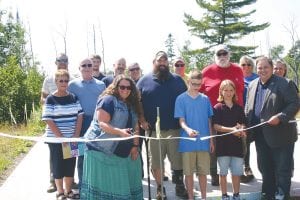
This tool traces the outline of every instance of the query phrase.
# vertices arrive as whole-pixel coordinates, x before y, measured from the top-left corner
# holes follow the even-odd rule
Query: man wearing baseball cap
[[[187,80],[187,75],[185,74],[186,64],[185,66],[185,61],[180,57],[179,57],[175,59],[173,63],[174,63],[173,65],[175,74],[179,75],[186,83]]]
[[[187,90],[187,88],[183,80],[178,76],[170,72],[169,67],[168,55],[164,51],[160,51],[155,54],[153,62],[153,71],[145,75],[138,81],[137,86],[141,93],[141,100],[144,112],[144,116],[146,121],[146,125],[144,128],[150,132],[152,137],[156,137],[155,125],[157,117],[157,107],[159,107],[160,119],[160,132],[162,138],[173,137],[179,137],[179,130],[180,128],[178,120],[174,118],[174,110],[176,97]],[[187,192],[183,182],[182,159],[181,155],[178,151],[178,140],[161,140],[161,152],[162,164],[166,154],[170,161],[171,167],[174,171],[175,177],[174,181],[176,185],[176,195],[187,199]],[[163,167],[160,167],[160,157],[158,141],[156,140],[150,140],[151,166],[157,186],[157,192],[156,199],[166,199],[166,195],[165,188],[162,188],[161,177],[163,174]]]
[[[219,94],[219,88],[222,81],[226,79],[233,81],[236,87],[237,102],[241,107],[243,104],[244,79],[242,69],[236,64],[230,62],[230,50],[228,46],[224,44],[221,44],[215,47],[214,56],[215,63],[205,67],[202,71],[202,75],[203,77],[201,86],[199,90],[201,92],[208,96],[210,100],[212,106],[214,106],[218,103],[217,101]],[[215,186],[219,186],[219,177],[217,173],[217,162],[215,153],[212,153],[211,156],[210,170],[211,178],[211,185]]]

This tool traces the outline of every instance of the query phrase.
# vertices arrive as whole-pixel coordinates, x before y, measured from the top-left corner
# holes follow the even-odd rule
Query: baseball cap
[[[66,54],[60,53],[62,54],[59,54],[56,58],[56,62],[61,63],[68,63],[68,58]]]
[[[128,69],[129,71],[135,69],[140,69],[140,68],[139,64],[135,62],[136,63],[131,63],[128,67]]]
[[[155,60],[158,60],[163,57],[167,60],[168,60],[168,56],[167,53],[163,51],[158,51],[160,52],[157,52],[155,56]]]
[[[228,52],[229,54],[230,50],[227,45],[223,44],[221,44],[215,47],[215,54],[216,54],[220,51],[222,50]]]
[[[175,63],[180,62],[184,63],[186,62],[182,59],[184,58],[178,57],[174,60],[174,64],[177,64]]]

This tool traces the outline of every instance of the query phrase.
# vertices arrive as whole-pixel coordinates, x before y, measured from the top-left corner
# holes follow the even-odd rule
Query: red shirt
[[[201,86],[199,90],[201,92],[207,95],[209,98],[211,102],[212,106],[214,106],[218,103],[217,99],[219,95],[219,87],[222,81],[226,79],[233,81],[236,87],[236,93],[238,98],[237,103],[241,106],[243,107],[243,99],[244,83],[244,79],[242,69],[238,65],[231,63],[230,62],[230,66],[225,68],[217,66],[216,64],[213,64],[206,67],[202,70],[202,75],[203,77]]]

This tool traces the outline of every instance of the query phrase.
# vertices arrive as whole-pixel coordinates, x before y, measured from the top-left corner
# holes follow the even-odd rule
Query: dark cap
[[[59,63],[63,63],[67,64],[68,62],[68,58],[66,54],[62,53],[60,54],[56,57],[56,62]]]
[[[163,51],[158,51],[160,52],[157,52],[155,56],[155,60],[158,60],[163,57],[167,60],[168,60],[168,56],[167,53]]]

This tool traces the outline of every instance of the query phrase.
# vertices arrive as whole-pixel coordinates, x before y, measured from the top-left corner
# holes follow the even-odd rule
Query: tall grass
[[[9,169],[13,165],[16,158],[22,154],[27,153],[30,149],[33,146],[34,142],[30,141],[0,137],[0,179],[3,179],[4,172]],[[7,124],[9,123],[4,124],[0,124],[0,132],[1,132],[13,135],[28,136],[35,136],[42,135],[45,125],[41,120],[41,109],[36,109],[32,114],[30,119],[24,124],[17,125]]]

